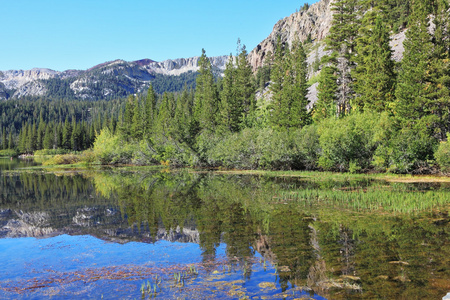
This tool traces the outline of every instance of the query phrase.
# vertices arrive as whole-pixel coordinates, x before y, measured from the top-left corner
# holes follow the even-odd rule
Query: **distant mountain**
[[[162,93],[167,90],[172,91],[181,90],[186,82],[191,87],[195,82],[195,78],[198,67],[199,56],[158,62],[148,59],[144,59],[130,62],[118,60],[102,63],[84,71],[80,70],[69,70],[61,72],[43,68],[35,68],[31,70],[16,70],[0,71],[0,100],[15,98],[42,96],[53,98],[84,99],[95,100],[122,97],[134,93],[140,93],[146,90],[152,81],[156,92]],[[229,56],[210,57],[215,75],[221,75],[224,70]]]

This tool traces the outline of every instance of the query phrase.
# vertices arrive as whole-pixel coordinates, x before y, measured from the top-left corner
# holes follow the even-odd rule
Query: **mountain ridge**
[[[53,96],[48,94],[49,90],[53,90],[49,85],[48,81],[63,81],[70,86],[71,93],[73,93],[74,98],[85,99],[101,99],[106,97],[123,96],[124,93],[139,93],[147,89],[150,83],[157,75],[164,76],[178,76],[185,73],[191,72],[195,73],[198,69],[198,64],[199,56],[188,58],[169,59],[161,62],[157,62],[148,58],[129,62],[124,60],[119,59],[102,63],[94,66],[86,70],[73,70],[57,71],[46,68],[35,68],[28,70],[10,70],[0,71],[0,100],[5,100],[11,98],[19,98],[27,96]],[[229,58],[225,56],[209,57],[214,71],[218,74],[222,74]],[[99,84],[103,86],[101,91],[93,91]],[[100,81],[105,81],[103,85]]]

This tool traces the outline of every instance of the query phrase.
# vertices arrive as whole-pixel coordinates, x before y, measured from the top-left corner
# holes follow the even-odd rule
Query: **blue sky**
[[[123,59],[128,61],[148,58],[158,61],[199,55],[204,47],[208,56],[228,55],[230,52],[235,53],[237,38],[250,50],[270,34],[275,23],[279,20],[293,13],[302,6],[305,0],[251,1],[240,0],[217,1],[195,0],[188,1],[118,0],[1,0],[0,5],[2,14],[1,19],[3,25],[0,34],[1,47],[0,54],[0,70],[19,69],[30,69],[36,67],[44,67],[62,71],[68,69],[86,69],[103,62],[118,59]]]

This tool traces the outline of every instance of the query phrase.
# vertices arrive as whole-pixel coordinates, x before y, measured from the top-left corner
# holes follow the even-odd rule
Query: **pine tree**
[[[43,142],[43,148],[46,149],[53,149],[54,147],[54,137],[53,130],[51,124],[48,124],[45,131]]]
[[[241,46],[240,40],[238,39],[237,47],[236,66],[234,86],[235,102],[233,106],[235,111],[236,112],[232,113],[236,115],[235,119],[239,122],[238,126],[243,127],[243,122],[246,118],[255,108],[255,91],[256,91],[253,77],[253,73],[252,68],[248,59],[248,54],[245,45]]]
[[[410,27],[406,34],[406,39],[404,43],[405,50],[401,64],[401,69],[399,73],[396,91],[397,100],[395,104],[394,112],[400,119],[407,120],[418,120],[429,113],[428,88],[428,66],[432,57],[433,46],[428,28],[429,21],[428,16],[428,10],[429,0],[419,1],[415,1],[413,8],[413,15],[411,16]]]
[[[126,101],[125,109],[123,117],[123,122],[120,129],[122,134],[126,140],[127,139],[130,138],[132,134],[131,127],[133,123],[133,117],[135,110],[135,98],[133,95],[129,95]],[[96,131],[99,132],[101,128],[101,126],[97,126]]]
[[[242,114],[242,105],[237,106],[237,99],[236,95],[235,82],[236,70],[233,62],[234,60],[233,56],[230,54],[224,73],[223,84],[223,88],[220,94],[221,101],[220,102],[220,111],[219,118],[218,122],[220,125],[221,130],[235,132],[239,130],[240,123]]]
[[[306,107],[308,103],[307,98],[307,88],[306,81],[307,72],[306,55],[303,46],[299,41],[293,43],[292,48],[283,50],[281,44],[278,45],[275,53],[275,57],[272,74],[273,74],[271,89],[272,93],[272,102],[271,121],[272,125],[278,128],[288,129],[292,127],[298,128],[310,123],[310,116],[307,111]]]
[[[194,117],[198,123],[199,129],[205,129],[209,131],[214,131],[216,124],[216,116],[218,109],[218,98],[216,88],[214,82],[214,78],[210,61],[208,58],[204,49],[202,49],[202,54],[199,60],[199,75],[197,76],[196,83]]]
[[[72,129],[71,121],[70,123],[67,117],[65,120],[65,122],[62,130],[62,134],[61,147],[64,149],[70,150],[72,147],[72,142],[71,140],[73,127]]]
[[[138,140],[142,139],[144,133],[145,127],[145,123],[143,111],[139,100],[138,97],[135,97],[133,108],[134,106],[134,108],[131,126],[131,135],[134,139],[138,139]]]
[[[15,147],[14,138],[13,140],[12,130],[9,131],[8,142],[8,149],[14,149]]]
[[[332,26],[326,40],[327,45],[326,49],[332,51],[332,61],[337,70],[337,82],[336,109],[337,115],[344,115],[350,112],[350,103],[354,93],[352,85],[353,79],[351,75],[352,70],[355,66],[354,62],[356,41],[359,24],[359,15],[360,9],[358,0],[338,0],[332,3],[333,19]]]
[[[337,75],[336,77],[337,69],[333,66],[325,66],[321,71],[319,79],[318,92],[318,100],[314,105],[313,118],[315,122],[319,122],[319,121],[332,116],[336,116],[336,107]]]
[[[434,2],[433,11],[434,17],[433,21],[434,25],[434,35],[432,38],[433,46],[433,50],[429,65],[427,86],[429,106],[427,109],[433,115],[428,117],[427,122],[431,123],[433,127],[435,137],[441,140],[445,140],[447,132],[450,132],[450,58],[449,51],[450,45],[449,36],[450,28],[449,3],[445,0],[438,0]]]
[[[308,91],[307,88],[307,64],[306,60],[307,58],[302,44],[298,41],[295,41],[292,47],[291,53],[292,53],[291,57],[290,74],[291,92],[288,98],[290,102],[290,109],[289,114],[290,118],[289,127],[300,128],[310,123],[311,121],[311,117],[307,110],[308,101],[307,96]]]
[[[36,125],[33,121],[33,124],[29,123],[28,124],[25,148],[27,153],[31,153],[35,151],[36,150],[36,146],[37,132]]]
[[[282,126],[287,123],[283,118],[282,108],[283,100],[283,86],[285,71],[285,46],[281,42],[280,36],[278,37],[275,52],[273,56],[273,61],[271,73],[271,81],[270,90],[272,94],[271,100],[271,104],[269,108],[271,112],[270,117],[270,121],[273,126]]]
[[[375,21],[372,20],[373,14],[367,13],[364,18],[363,23],[365,25],[361,31],[361,36],[358,40],[358,44],[357,48],[358,52],[357,60],[358,64],[354,73],[355,82],[354,87],[358,95],[353,102],[355,108],[369,110],[379,112],[386,110],[390,103],[394,101],[395,83],[396,80],[394,70],[395,65],[391,57],[391,53],[389,33],[383,23],[381,18],[377,17]],[[374,26],[371,22],[375,22]]]
[[[8,143],[7,144],[6,133],[6,129],[4,128],[2,128],[2,138],[1,149],[7,149]]]
[[[148,88],[145,104],[145,133],[150,135],[153,131],[154,122],[157,99],[157,96],[153,88],[152,84],[150,84],[149,89]]]
[[[166,91],[163,95],[158,111],[155,128],[157,133],[161,134],[167,137],[171,136],[172,130],[172,107],[169,95]]]

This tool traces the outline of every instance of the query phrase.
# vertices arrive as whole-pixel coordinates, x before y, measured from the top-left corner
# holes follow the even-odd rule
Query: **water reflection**
[[[372,204],[356,209],[348,203],[343,203],[339,195],[371,198],[372,193],[379,195],[402,193],[404,199],[432,195],[437,199],[450,195],[448,186],[444,184],[392,184],[365,179],[356,181],[314,180],[250,176],[220,175],[183,171],[172,173],[161,172],[87,171],[82,173],[64,172],[56,175],[39,172],[14,174],[4,174],[0,179],[0,237],[48,236],[52,234],[91,235],[105,240],[123,243],[134,241],[153,243],[163,240],[174,242],[195,243],[199,245],[202,270],[206,276],[216,276],[217,264],[211,263],[225,259],[227,268],[240,272],[245,283],[257,278],[266,267],[272,269],[274,281],[280,289],[268,294],[274,296],[301,288],[331,299],[366,298],[440,298],[450,290],[450,262],[448,202],[430,200],[433,209],[414,207],[410,214],[380,209],[371,209]],[[336,196],[326,198],[328,192]]]

